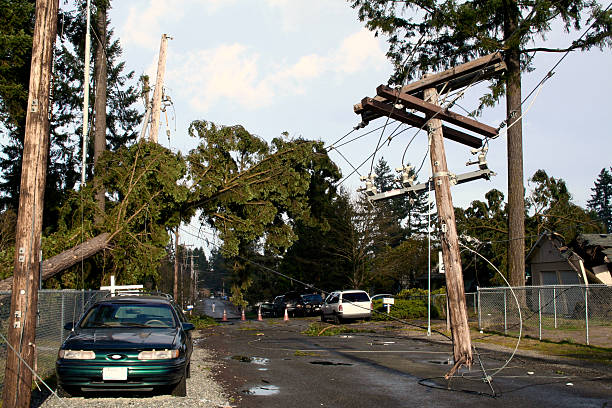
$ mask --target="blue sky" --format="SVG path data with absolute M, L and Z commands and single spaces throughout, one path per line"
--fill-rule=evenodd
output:
M 168 46 L 165 86 L 174 103 L 176 115 L 169 111 L 171 137 L 169 142 L 162 129 L 159 140 L 162 145 L 186 152 L 197 143 L 186 135 L 191 120 L 202 119 L 225 125 L 241 124 L 249 131 L 269 140 L 286 130 L 292 135 L 321 140 L 329 145 L 352 129 L 360 121 L 352 106 L 366 96 L 373 96 L 378 85 L 386 82 L 392 69 L 384 55 L 387 48 L 384 38 L 376 38 L 358 21 L 355 10 L 342 0 L 151 0 L 114 1 L 109 16 L 123 47 L 128 69 L 155 77 L 161 33 L 173 36 Z M 612 166 L 612 129 L 607 121 L 612 113 L 609 97 L 612 92 L 612 52 L 595 49 L 585 53 L 571 53 L 540 91 L 523 118 L 525 179 L 539 169 L 545 169 L 549 175 L 566 180 L 577 204 L 584 205 L 590 196 L 594 180 L 602 168 Z M 506 192 L 506 141 L 503 136 L 491 142 L 488 156 L 489 166 L 499 174 L 490 181 L 478 181 L 455 187 L 453 193 L 455 206 L 467 206 L 472 200 L 481 199 L 491 187 Z M 355 167 L 372 153 L 380 136 L 379 131 L 341 148 L 342 153 Z M 551 54 L 535 57 L 536 70 L 523 77 L 523 95 L 527 94 L 562 55 Z M 446 145 L 450 171 L 460 173 L 473 170 L 464 166 L 473 157 L 467 147 L 448 141 Z M 376 157 L 384 156 L 392 168 L 399 166 L 407 142 L 415 131 L 407 131 L 380 150 Z M 427 138 L 422 131 L 407 151 L 406 160 L 419 164 L 425 155 Z M 568 46 L 580 33 L 565 34 L 562 29 L 554 29 L 539 45 Z M 497 128 L 506 115 L 504 101 L 498 107 L 484 112 L 481 121 Z M 471 111 L 485 90 L 481 86 L 470 89 L 458 103 Z M 337 152 L 329 153 L 346 176 L 353 170 Z M 383 118 L 352 134 L 360 135 L 385 123 Z M 355 174 L 344 183 L 352 191 L 361 185 Z M 368 174 L 369 162 L 360 169 L 360 174 Z M 425 166 L 420 179 L 425 180 L 427 173 Z M 386 129 L 387 136 L 395 126 Z

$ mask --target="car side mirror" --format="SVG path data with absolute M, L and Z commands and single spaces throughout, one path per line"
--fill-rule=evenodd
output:
M 186 322 L 183 322 L 182 325 L 183 330 L 186 331 L 194 330 L 195 328 L 194 324 Z
M 75 326 L 74 322 L 69 322 L 65 324 L 64 327 L 65 330 L 70 330 L 70 331 L 74 330 L 74 326 Z

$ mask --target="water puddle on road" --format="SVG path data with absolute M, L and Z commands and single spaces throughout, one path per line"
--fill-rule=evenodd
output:
M 280 393 L 280 389 L 278 386 L 272 385 L 267 385 L 263 386 L 256 386 L 242 392 L 246 393 L 244 394 L 259 396 L 267 396 L 274 395 Z
M 271 361 L 267 358 L 257 357 L 252 357 L 239 355 L 235 355 L 230 357 L 230 359 L 246 363 L 252 363 L 258 365 L 266 365 Z
M 428 363 L 442 365 L 449 365 L 453 364 L 453 360 L 452 359 L 449 359 L 445 360 L 427 360 Z
M 349 363 L 345 363 L 328 361 L 311 361 L 310 364 L 318 365 L 331 366 L 351 366 L 354 364 Z

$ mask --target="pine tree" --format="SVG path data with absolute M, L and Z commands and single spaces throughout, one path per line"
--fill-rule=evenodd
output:
M 79 179 L 81 150 L 83 85 L 85 22 L 84 8 L 82 4 L 77 10 L 60 10 L 57 41 L 55 45 L 52 102 L 50 126 L 51 137 L 45 198 L 44 224 L 48 228 L 55 229 L 54 223 L 58 217 L 58 210 L 62 205 L 68 192 L 74 188 Z M 16 55 L 11 69 L 6 71 L 0 70 L 0 117 L 2 124 L 0 131 L 8 141 L 4 144 L 0 157 L 0 208 L 16 208 L 19 194 L 22 147 L 24 129 L 32 38 L 34 1 L 10 0 L 7 7 L 10 23 L 0 29 L 10 34 L 2 45 L 0 57 Z M 121 146 L 134 141 L 141 116 L 133 106 L 139 96 L 134 86 L 128 84 L 133 78 L 133 72 L 125 73 L 125 63 L 117 60 L 122 55 L 118 40 L 112 40 L 113 31 L 108 29 L 106 54 L 108 65 L 108 104 L 107 131 L 110 149 L 115 151 Z M 92 175 L 93 149 L 93 139 L 89 141 L 88 174 Z M 4 12 L 5 2 L 0 2 L 0 9 Z M 89 100 L 93 100 L 93 87 Z M 97 41 L 92 41 L 95 51 Z
M 597 179 L 594 184 L 594 188 L 590 189 L 593 193 L 590 200 L 587 203 L 587 208 L 596 213 L 598 218 L 605 225 L 607 233 L 612 233 L 612 168 L 611 166 L 610 172 L 604 167 L 599 174 Z

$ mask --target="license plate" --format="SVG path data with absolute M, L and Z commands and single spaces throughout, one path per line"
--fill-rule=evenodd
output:
M 112 380 L 118 381 L 123 380 L 123 381 L 127 380 L 127 367 L 103 367 L 103 381 Z

